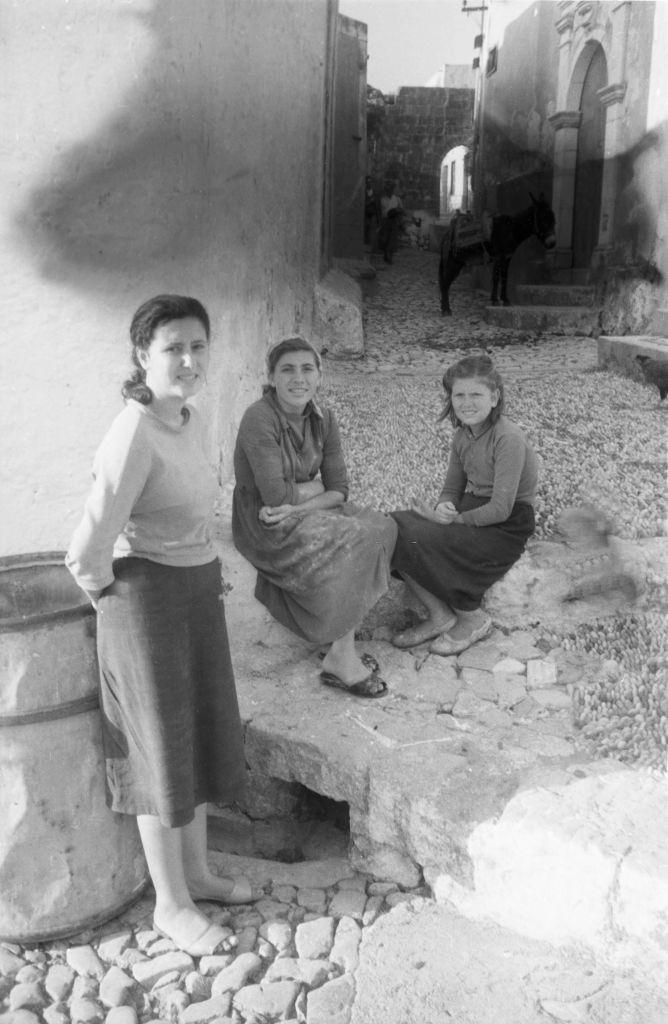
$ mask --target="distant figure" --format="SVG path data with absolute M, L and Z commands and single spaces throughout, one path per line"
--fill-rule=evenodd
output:
M 366 176 L 365 183 L 364 222 L 364 244 L 370 246 L 374 252 L 376 248 L 377 236 L 380 225 L 380 204 L 378 196 L 373 186 L 372 177 Z
M 395 193 L 395 183 L 391 180 L 385 181 L 384 194 L 380 197 L 381 217 L 381 224 L 378 237 L 379 247 L 382 252 L 385 262 L 392 264 L 394 253 L 398 247 L 398 237 L 402 219 L 403 209 L 401 199 Z

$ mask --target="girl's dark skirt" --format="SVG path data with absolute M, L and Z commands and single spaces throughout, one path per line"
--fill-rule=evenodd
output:
M 97 625 L 103 736 L 107 776 L 107 802 L 114 812 L 156 815 L 164 826 L 181 827 L 193 820 L 195 807 L 205 802 L 230 803 L 242 795 L 245 778 L 243 739 L 221 595 L 220 561 L 196 567 L 170 567 L 130 556 L 114 561 L 115 582 L 99 597 Z
M 506 521 L 488 526 L 476 527 L 458 523 L 441 524 L 430 521 L 412 511 L 398 511 L 391 513 L 398 525 L 398 538 L 392 561 L 393 575 L 406 575 L 454 609 L 471 610 L 479 608 L 484 593 L 507 572 L 523 553 L 527 541 L 535 529 L 534 509 L 530 504 L 517 502 Z M 488 504 L 488 499 L 465 493 L 457 510 L 461 512 Z

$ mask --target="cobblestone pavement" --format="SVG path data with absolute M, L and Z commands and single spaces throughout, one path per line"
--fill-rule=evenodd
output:
M 210 919 L 230 932 L 223 952 L 195 960 L 152 929 L 153 895 L 145 896 L 127 912 L 105 926 L 68 939 L 25 947 L 11 942 L 0 942 L 0 1023 L 5 1024 L 133 1024 L 155 1020 L 183 1024 L 265 1024 L 276 1021 L 339 1023 L 342 1010 L 351 1007 L 354 995 L 353 977 L 362 930 L 398 903 L 419 899 L 424 890 L 401 892 L 395 884 L 379 882 L 353 872 L 345 860 L 338 858 L 297 865 L 273 865 L 273 872 L 279 878 L 268 884 L 265 898 L 251 905 L 226 908 L 210 904 L 200 904 Z M 260 872 L 272 871 L 270 862 L 259 863 Z
M 489 298 L 485 292 L 471 289 L 465 274 L 453 286 L 451 295 L 452 317 L 443 317 L 440 313 L 438 282 L 438 255 L 424 250 L 405 248 L 399 250 L 392 265 L 385 264 L 380 256 L 368 255 L 377 275 L 376 280 L 365 283 L 366 296 L 364 313 L 365 359 L 356 362 L 358 371 L 369 373 L 390 370 L 428 376 L 443 370 L 444 365 L 471 350 L 493 350 L 501 373 L 515 380 L 593 368 L 597 361 L 596 343 L 592 338 L 537 334 L 533 332 L 489 326 L 483 318 Z M 329 372 L 335 377 L 350 370 L 352 360 L 330 365 Z

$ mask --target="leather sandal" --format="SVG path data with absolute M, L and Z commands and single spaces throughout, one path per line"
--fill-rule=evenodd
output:
M 435 654 L 443 656 L 447 656 L 459 654 L 467 649 L 475 643 L 487 637 L 492 632 L 492 618 L 486 617 L 485 621 L 477 628 L 472 631 L 466 638 L 456 639 L 446 633 L 440 636 L 430 645 L 429 652 Z
M 243 905 L 252 903 L 261 898 L 261 895 L 254 894 L 251 882 L 244 876 L 231 878 L 232 886 L 230 893 L 226 895 L 215 895 L 203 893 L 191 892 L 192 899 L 195 901 L 203 901 L 225 905 Z
M 180 935 L 168 933 L 153 922 L 153 930 L 162 937 L 168 939 L 179 949 L 193 957 L 197 958 L 208 955 L 212 955 L 216 952 L 227 952 L 234 946 L 230 941 L 229 929 L 225 929 L 211 923 L 207 923 L 206 927 L 194 935 L 184 933 Z
M 440 636 L 455 624 L 456 620 L 454 617 L 450 622 L 438 627 L 425 623 L 419 623 L 400 632 L 395 634 L 392 638 L 392 644 L 401 649 L 407 649 L 421 644 Z

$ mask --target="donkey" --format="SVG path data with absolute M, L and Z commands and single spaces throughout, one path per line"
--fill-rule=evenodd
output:
M 507 294 L 508 269 L 512 255 L 519 245 L 533 234 L 549 249 L 556 245 L 555 228 L 555 216 L 543 193 L 536 199 L 530 192 L 531 206 L 517 214 L 488 216 L 485 223 L 468 226 L 457 217 L 449 234 L 444 237 L 441 246 L 439 269 L 439 281 L 442 315 L 451 315 L 449 300 L 449 288 L 466 263 L 480 263 L 490 258 L 493 262 L 491 304 L 498 305 L 497 292 L 504 307 L 510 305 Z

